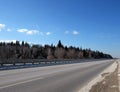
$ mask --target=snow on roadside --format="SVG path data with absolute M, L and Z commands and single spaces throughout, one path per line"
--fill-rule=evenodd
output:
M 118 71 L 118 75 L 119 83 L 118 81 L 119 85 L 119 92 L 120 92 L 120 59 L 116 60 L 118 61 L 118 66 L 119 66 Z
M 77 92 L 89 92 L 89 91 L 92 87 L 94 85 L 98 83 L 96 82 L 100 82 L 106 77 L 101 75 L 107 73 L 111 73 L 114 72 L 117 67 L 117 62 L 114 62 L 112 65 L 107 68 L 96 77 L 92 80 L 86 85 Z

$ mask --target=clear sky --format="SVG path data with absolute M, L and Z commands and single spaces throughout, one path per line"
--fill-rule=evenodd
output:
M 49 44 L 53 43 L 55 45 L 57 44 L 58 40 L 61 40 L 63 44 L 68 46 L 72 45 L 78 47 L 86 48 L 90 48 L 94 50 L 99 50 L 110 54 L 114 56 L 115 57 L 120 57 L 120 0 L 0 0 L 0 40 L 17 40 L 21 41 L 23 40 L 29 42 L 43 44 Z

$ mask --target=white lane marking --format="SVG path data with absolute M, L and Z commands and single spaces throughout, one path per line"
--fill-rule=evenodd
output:
M 0 87 L 0 89 L 5 89 L 3 88 L 11 87 L 17 85 L 26 83 L 30 82 L 41 79 L 45 79 L 42 77 L 39 78 L 31 79 L 24 81 L 23 81 L 16 83 L 11 84 L 3 86 Z

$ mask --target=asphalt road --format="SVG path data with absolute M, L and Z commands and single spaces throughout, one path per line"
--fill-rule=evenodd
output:
M 99 61 L 80 63 L 70 64 L 51 66 L 42 67 L 30 68 L 20 69 L 12 70 L 0 71 L 0 92 L 77 92 L 91 80 L 96 76 L 102 71 L 113 63 L 112 60 L 102 60 L 104 61 Z

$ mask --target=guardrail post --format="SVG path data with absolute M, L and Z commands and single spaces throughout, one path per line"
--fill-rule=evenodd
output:
M 13 66 L 15 66 L 15 63 L 13 63 Z
M 24 61 L 24 66 L 26 64 Z
M 32 62 L 32 65 L 34 65 L 34 62 Z
M 3 62 L 2 64 L 1 62 L 1 66 L 4 66 Z

